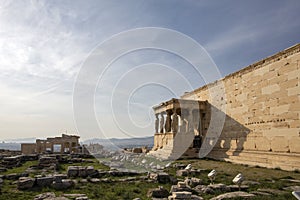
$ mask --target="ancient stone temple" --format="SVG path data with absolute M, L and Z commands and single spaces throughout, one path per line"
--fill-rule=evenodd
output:
M 23 154 L 46 153 L 44 152 L 55 153 L 78 153 L 80 152 L 82 148 L 79 143 L 79 138 L 81 137 L 74 135 L 70 135 L 62 134 L 62 136 L 60 137 L 47 138 L 46 140 L 37 139 L 35 143 L 25 143 L 21 144 L 21 150 Z
M 194 157 L 206 157 L 238 163 L 290 170 L 300 169 L 300 43 L 275 54 L 221 79 L 190 92 L 186 93 L 179 99 L 175 99 L 159 104 L 153 108 L 156 116 L 154 146 L 150 154 L 167 159 L 173 159 L 181 156 Z

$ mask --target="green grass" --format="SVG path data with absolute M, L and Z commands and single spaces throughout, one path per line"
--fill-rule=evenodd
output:
M 205 170 L 196 178 L 201 178 L 205 184 L 209 184 L 210 182 L 207 177 L 208 172 L 214 169 L 218 172 L 215 183 L 223 183 L 227 185 L 232 185 L 232 180 L 238 173 L 242 173 L 246 180 L 261 182 L 261 185 L 251 185 L 246 192 L 255 191 L 259 188 L 269 188 L 283 191 L 281 194 L 269 196 L 257 196 L 251 199 L 257 200 L 259 199 L 274 200 L 293 199 L 291 192 L 283 190 L 284 187 L 295 185 L 299 185 L 299 183 L 293 183 L 283 179 L 295 179 L 300 180 L 300 173 L 294 171 L 292 172 L 283 171 L 278 169 L 271 169 L 252 167 L 211 160 L 198 160 L 194 159 L 190 160 L 181 160 L 176 162 L 186 164 L 191 163 L 194 168 Z M 129 199 L 131 200 L 138 197 L 142 199 L 150 199 L 146 197 L 147 191 L 151 188 L 155 188 L 161 185 L 169 190 L 171 186 L 170 184 L 164 184 L 141 182 L 134 182 L 130 183 L 122 182 L 118 182 L 117 179 L 125 177 L 108 177 L 115 182 L 107 183 L 99 183 L 95 184 L 91 183 L 79 183 L 73 188 L 63 191 L 56 191 L 51 188 L 36 188 L 26 191 L 18 191 L 16 185 L 11 181 L 5 180 L 2 190 L 2 195 L 0 195 L 0 200 L 6 200 L 13 199 L 15 200 L 32 199 L 35 195 L 46 192 L 55 192 L 58 197 L 64 193 L 84 193 L 91 199 L 117 199 Z M 59 168 L 59 173 L 66 173 L 67 167 L 73 165 L 92 166 L 96 169 L 107 170 L 109 168 L 101 164 L 95 158 L 93 163 L 85 163 L 61 164 Z M 37 161 L 31 161 L 23 164 L 22 167 L 11 169 L 1 174 L 20 173 L 26 170 L 29 166 L 37 164 Z M 209 199 L 216 196 L 221 193 L 217 193 L 213 195 L 201 195 L 205 199 Z M 172 168 L 165 170 L 172 175 L 176 175 L 176 169 Z M 177 177 L 180 179 L 184 179 L 184 177 Z
M 100 163 L 99 162 L 97 159 L 86 159 L 93 162 L 92 163 L 88 162 L 77 163 L 67 164 L 68 163 L 64 164 L 59 164 L 59 169 L 58 169 L 60 173 L 66 173 L 69 166 L 92 166 L 95 168 L 93 169 L 102 170 L 109 170 L 109 167 L 106 166 Z
M 9 169 L 5 172 L 1 173 L 0 174 L 5 175 L 15 173 L 21 173 L 25 171 L 25 170 L 31 166 L 39 164 L 38 163 L 38 161 L 29 161 L 27 162 L 22 164 L 22 166 L 17 168 Z

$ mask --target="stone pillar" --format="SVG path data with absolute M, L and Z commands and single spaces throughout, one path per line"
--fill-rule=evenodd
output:
M 171 111 L 167 111 L 167 115 L 165 125 L 165 132 L 171 132 L 171 126 L 172 122 L 171 115 Z
M 156 119 L 155 120 L 155 133 L 158 133 L 159 129 L 159 121 L 158 114 L 155 114 Z
M 178 116 L 176 112 L 175 110 L 172 116 L 172 131 L 175 135 L 178 131 Z
M 63 154 L 65 149 L 65 147 L 64 143 L 61 143 L 61 154 Z
M 187 131 L 187 123 L 185 110 L 182 110 L 181 116 L 179 117 L 181 117 L 180 130 L 181 133 L 186 133 Z
M 191 110 L 188 110 L 187 113 L 187 118 L 186 116 L 187 124 L 187 132 L 193 132 L 193 115 Z
M 200 110 L 193 110 L 192 115 L 193 119 L 192 120 L 192 125 L 195 135 L 199 135 L 199 127 L 200 121 L 199 123 L 200 117 Z
M 161 113 L 160 124 L 160 133 L 164 133 L 164 118 L 163 113 Z

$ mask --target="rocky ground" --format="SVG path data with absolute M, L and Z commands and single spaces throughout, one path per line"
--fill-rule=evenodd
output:
M 283 171 L 279 169 L 269 169 L 239 165 L 224 162 L 209 160 L 182 160 L 174 162 L 163 162 L 141 154 L 120 152 L 118 153 L 110 153 L 111 157 L 101 156 L 100 162 L 94 158 L 83 158 L 66 155 L 62 157 L 54 155 L 47 155 L 39 156 L 38 161 L 32 158 L 17 158 L 18 162 L 16 166 L 8 168 L 2 167 L 0 174 L 0 178 L 1 192 L 0 199 L 29 199 L 44 200 L 74 199 L 78 200 L 87 199 L 170 199 L 210 199 L 214 200 L 223 199 L 243 199 L 247 198 L 254 199 L 295 199 L 292 194 L 292 191 L 300 190 L 300 174 L 298 171 L 290 172 Z M 9 160 L 13 164 L 13 159 L 6 159 L 5 164 Z

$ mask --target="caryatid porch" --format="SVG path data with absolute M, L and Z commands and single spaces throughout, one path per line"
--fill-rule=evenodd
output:
M 200 148 L 201 144 L 201 139 L 204 135 L 203 122 L 202 116 L 205 115 L 205 111 L 207 102 L 205 101 L 200 101 L 177 99 L 172 99 L 153 107 L 154 112 L 156 117 L 155 122 L 155 127 L 154 144 L 153 151 L 166 148 L 176 148 L 179 146 L 187 148 L 190 147 Z M 176 143 L 175 139 L 178 140 Z

